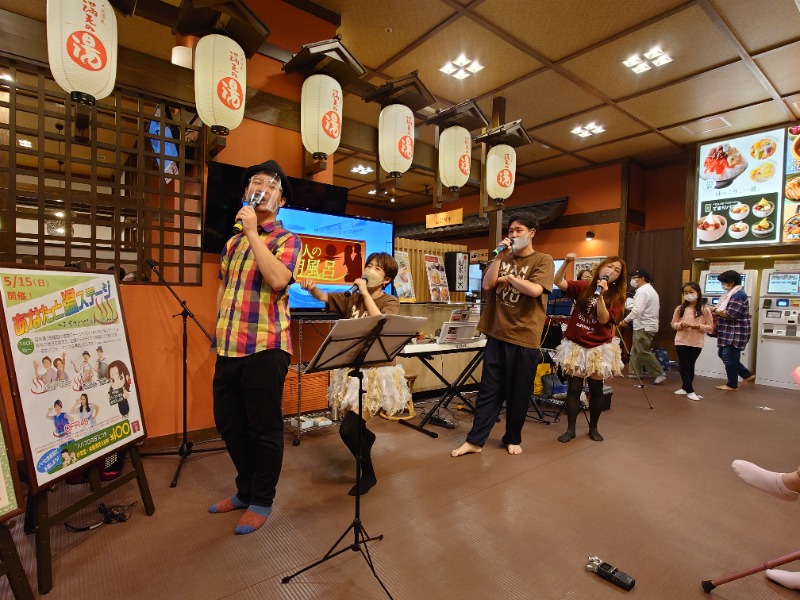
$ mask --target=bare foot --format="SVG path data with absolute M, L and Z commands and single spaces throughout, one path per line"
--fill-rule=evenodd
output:
M 743 383 L 750 383 L 755 382 L 756 378 L 756 376 L 757 375 L 753 374 L 751 376 L 743 380 Z
M 482 447 L 466 442 L 463 445 L 451 452 L 451 457 L 458 457 L 466 454 L 475 453 L 479 453 L 482 451 Z
M 737 391 L 738 388 L 733 388 L 726 385 L 719 385 L 714 387 L 719 390 L 728 391 Z
M 522 453 L 522 449 L 520 445 L 510 444 L 506 446 L 507 451 L 509 455 L 518 455 Z

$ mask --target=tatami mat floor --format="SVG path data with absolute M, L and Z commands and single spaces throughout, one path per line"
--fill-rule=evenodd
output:
M 447 414 L 459 427 L 449 430 L 434 427 L 439 439 L 379 418 L 370 422 L 378 438 L 373 452 L 379 483 L 362 501 L 362 518 L 368 533 L 385 537 L 368 545 L 377 571 L 393 598 L 595 600 L 635 597 L 648 600 L 708 599 L 700 583 L 800 549 L 800 503 L 783 502 L 744 484 L 730 469 L 731 460 L 742 457 L 774 470 L 791 470 L 800 465 L 800 392 L 744 384 L 736 394 L 716 391 L 711 380 L 698 378 L 697 389 L 705 398 L 699 403 L 672 394 L 678 383 L 674 372 L 665 386 L 637 389 L 631 380 L 615 378 L 611 411 L 604 412 L 600 425 L 606 441 L 597 444 L 588 439 L 586 422 L 579 416 L 579 436 L 567 445 L 556 441 L 565 424 L 526 423 L 522 456 L 510 456 L 498 445 L 504 426 L 498 423 L 482 454 L 452 459 L 448 453 L 465 438 L 472 418 L 463 413 Z M 151 457 L 144 460 L 157 512 L 148 518 L 138 503 L 130 521 L 76 534 L 57 527 L 52 536 L 54 587 L 47 599 L 346 599 L 387 598 L 360 554 L 348 551 L 282 585 L 281 579 L 324 555 L 353 520 L 354 502 L 346 493 L 354 481 L 354 466 L 334 427 L 304 436 L 296 448 L 287 434 L 284 465 L 273 513 L 261 531 L 243 537 L 232 534 L 238 514 L 210 515 L 207 506 L 231 493 L 233 470 L 226 453 L 193 454 L 184 466 L 177 488 L 168 488 L 177 464 L 175 457 Z M 757 574 L 718 587 L 710 596 L 730 600 L 762 600 L 800 597 Z M 596 554 L 636 578 L 635 590 L 626 593 L 585 570 L 587 556 Z M 34 590 L 36 578 L 32 536 L 23 535 L 21 516 L 14 520 L 12 532 Z M 135 483 L 128 483 L 105 503 L 125 504 L 139 499 Z M 80 487 L 61 485 L 50 497 L 54 508 L 80 493 Z M 98 519 L 94 506 L 69 519 L 78 526 Z M 12 597 L 5 581 L 1 582 L 0 598 Z M 800 570 L 796 562 L 785 568 Z

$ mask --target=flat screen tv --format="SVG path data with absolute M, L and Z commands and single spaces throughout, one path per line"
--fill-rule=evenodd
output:
M 284 207 L 277 216 L 285 228 L 299 235 L 302 241 L 302 250 L 295 274 L 297 280 L 309 278 L 314 279 L 319 287 L 325 291 L 344 291 L 352 287 L 353 281 L 361 276 L 366 258 L 373 252 L 385 252 L 392 255 L 394 228 L 392 223 L 388 222 L 342 215 L 334 215 Z M 289 287 L 290 309 L 321 310 L 325 305 L 312 296 L 296 282 Z
M 241 206 L 242 193 L 244 192 L 241 179 L 246 168 L 218 162 L 207 162 L 208 174 L 206 190 L 206 207 L 202 248 L 204 252 L 219 253 L 230 235 L 236 214 Z M 328 214 L 344 214 L 346 211 L 348 188 L 289 177 L 293 190 L 293 202 L 285 204 L 285 208 L 303 208 Z

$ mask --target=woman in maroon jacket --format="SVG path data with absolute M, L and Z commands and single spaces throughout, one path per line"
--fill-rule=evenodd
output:
M 627 272 L 625 262 L 619 257 L 609 257 L 603 260 L 594 271 L 591 281 L 565 281 L 564 276 L 565 267 L 575 260 L 576 254 L 567 254 L 565 262 L 555 276 L 555 285 L 568 297 L 574 298 L 576 302 L 564 335 L 564 339 L 556 351 L 555 361 L 568 376 L 566 406 L 568 421 L 567 431 L 557 439 L 565 443 L 575 438 L 575 426 L 585 379 L 588 379 L 590 420 L 589 435 L 593 441 L 603 441 L 597 426 L 602 409 L 603 379 L 621 374 L 622 364 L 619 345 L 613 341 L 615 323 L 623 308 L 626 291 Z

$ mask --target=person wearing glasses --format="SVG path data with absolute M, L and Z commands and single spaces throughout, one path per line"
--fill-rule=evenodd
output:
M 290 333 L 289 289 L 301 247 L 300 237 L 284 228 L 277 218 L 279 208 L 292 199 L 292 188 L 280 165 L 274 159 L 245 169 L 243 179 L 245 204 L 236 215 L 240 230 L 226 244 L 221 254 L 220 283 L 217 294 L 217 318 L 214 346 L 217 352 L 213 388 L 215 422 L 236 470 L 236 493 L 208 508 L 210 513 L 224 513 L 246 508 L 234 531 L 238 534 L 251 534 L 264 524 L 271 511 L 283 459 L 283 429 L 282 396 L 292 348 Z

